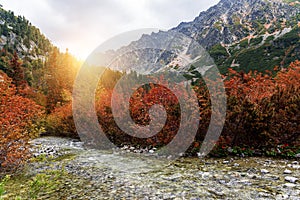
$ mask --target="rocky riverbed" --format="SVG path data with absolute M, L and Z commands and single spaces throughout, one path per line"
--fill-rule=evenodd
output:
M 17 190 L 11 189 L 15 186 L 11 183 L 4 197 L 10 199 L 17 197 L 25 199 L 30 197 L 29 193 L 36 199 L 300 199 L 300 165 L 299 160 L 292 160 L 261 158 L 241 158 L 235 157 L 223 159 L 209 158 L 181 158 L 171 162 L 167 159 L 157 159 L 150 155 L 156 152 L 149 150 L 145 153 L 130 153 L 127 146 L 123 149 L 117 149 L 111 152 L 85 149 L 82 143 L 76 140 L 50 137 L 32 140 L 34 158 L 27 166 L 23 175 L 23 181 L 15 181 Z M 45 179 L 56 182 L 37 188 L 32 188 L 37 179 L 42 174 L 46 174 L 40 183 Z M 29 180 L 29 187 L 25 186 Z M 29 189 L 33 191 L 28 193 Z

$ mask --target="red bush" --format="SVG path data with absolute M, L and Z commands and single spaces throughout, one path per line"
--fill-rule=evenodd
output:
M 12 84 L 12 80 L 6 76 L 6 74 L 0 71 L 0 134 L 1 132 L 0 141 L 0 164 L 2 168 L 12 169 L 20 165 L 27 158 L 28 154 L 28 141 L 31 135 L 35 131 L 31 129 L 37 128 L 34 125 L 35 121 L 42 115 L 41 107 L 31 100 L 23 97 L 16 94 L 16 87 Z

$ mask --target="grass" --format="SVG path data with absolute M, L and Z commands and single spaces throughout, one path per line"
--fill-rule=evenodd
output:
M 60 156 L 56 157 L 50 156 L 48 157 L 44 154 L 42 154 L 36 157 L 32 158 L 31 157 L 31 162 L 59 162 L 65 160 L 71 160 L 75 158 L 76 154 L 71 153 L 68 153 L 64 154 Z
M 7 200 L 28 199 L 32 200 L 39 199 L 63 199 L 67 198 L 70 194 L 70 190 L 74 191 L 75 193 L 79 190 L 76 190 L 89 182 L 84 178 L 67 172 L 64 167 L 65 163 L 75 158 L 75 154 L 66 152 L 62 155 L 57 157 L 47 156 L 43 154 L 31 159 L 29 165 L 30 166 L 25 166 L 23 170 L 11 176 L 6 176 L 1 180 L 0 178 L 0 200 Z M 29 170 L 31 163 L 43 163 L 41 164 L 50 167 L 38 172 L 32 172 Z M 53 169 L 53 163 L 59 162 L 61 167 Z
M 40 173 L 32 175 L 28 175 L 25 171 L 18 175 L 3 179 L 0 184 L 0 199 L 10 199 L 33 199 L 31 200 L 40 199 L 63 199 L 70 195 L 69 191 L 73 188 L 78 188 L 79 185 L 84 185 L 87 183 L 85 179 L 68 173 L 64 169 L 60 170 L 46 170 Z

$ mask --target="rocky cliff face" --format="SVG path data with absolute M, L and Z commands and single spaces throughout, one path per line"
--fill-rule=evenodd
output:
M 0 50 L 4 48 L 7 52 L 12 53 L 17 52 L 21 58 L 34 59 L 32 60 L 40 59 L 44 60 L 46 55 L 51 51 L 52 45 L 48 39 L 39 31 L 39 29 L 31 25 L 31 23 L 23 17 L 14 15 L 14 12 L 4 10 L 0 4 Z
M 223 69 L 234 66 L 249 68 L 249 66 L 241 66 L 241 62 L 246 63 L 245 57 L 243 61 L 239 61 L 238 56 L 245 53 L 249 50 L 259 48 L 267 44 L 271 50 L 276 47 L 274 41 L 292 31 L 297 38 L 292 38 L 291 44 L 283 44 L 283 52 L 274 57 L 270 65 L 279 65 L 286 56 L 286 50 L 290 48 L 290 52 L 296 51 L 298 47 L 292 44 L 299 42 L 299 34 L 297 37 L 299 22 L 300 11 L 298 1 L 294 1 L 274 0 L 221 0 L 218 4 L 203 12 L 191 22 L 183 22 L 176 27 L 166 32 L 162 31 L 148 35 L 144 35 L 137 41 L 133 42 L 128 46 L 101 56 L 102 57 L 111 58 L 118 57 L 118 66 L 113 64 L 109 67 L 120 70 L 125 70 L 130 69 L 142 73 L 152 73 L 170 68 L 182 71 L 186 70 L 184 63 L 179 61 L 179 57 L 187 62 L 196 58 L 195 51 L 195 42 L 198 42 L 202 47 L 210 52 L 218 65 Z M 174 32 L 179 33 L 174 40 Z M 149 50 L 140 50 L 146 46 Z M 253 65 L 261 65 L 261 63 L 254 63 Z M 124 52 L 132 52 L 125 55 Z M 295 57 L 300 56 L 296 52 Z M 272 62 L 277 59 L 279 62 Z M 266 55 L 271 54 L 268 51 Z
M 298 14 L 300 10 L 296 7 L 280 1 L 268 0 L 222 0 L 220 3 L 206 11 L 201 13 L 193 22 L 186 23 L 182 23 L 177 27 L 173 29 L 176 30 L 192 37 L 198 41 L 202 45 L 206 48 L 209 48 L 218 43 L 231 44 L 240 40 L 250 35 L 254 36 L 263 34 L 267 32 L 272 33 L 287 27 L 295 26 L 296 22 L 293 18 Z

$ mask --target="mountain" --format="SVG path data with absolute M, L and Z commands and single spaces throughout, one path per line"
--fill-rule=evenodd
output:
M 48 39 L 41 33 L 39 29 L 32 25 L 25 17 L 19 16 L 15 16 L 13 11 L 7 11 L 0 7 L 0 49 L 5 48 L 8 52 L 12 53 L 16 50 L 21 58 L 25 57 L 33 59 L 43 58 L 51 51 L 52 45 Z
M 173 29 L 192 37 L 207 49 L 218 43 L 221 43 L 225 45 L 229 45 L 239 41 L 249 36 L 255 36 L 264 34 L 267 32 L 271 34 L 284 28 L 288 28 L 296 25 L 296 20 L 293 18 L 299 14 L 299 9 L 296 7 L 279 1 L 269 0 L 222 0 L 217 5 L 202 13 L 191 22 L 187 23 L 183 23 Z
M 289 0 L 221 0 L 218 4 L 203 12 L 191 22 L 182 22 L 176 27 L 168 31 L 161 31 L 147 35 L 143 35 L 139 40 L 135 41 L 130 44 L 115 51 L 102 52 L 97 54 L 102 63 L 110 63 L 111 68 L 119 70 L 133 70 L 145 74 L 153 73 L 164 70 L 175 70 L 188 73 L 191 78 L 204 70 L 197 67 L 183 66 L 190 61 L 194 61 L 197 57 L 197 52 L 204 52 L 194 43 L 199 43 L 212 57 L 222 73 L 226 73 L 229 67 L 233 67 L 237 69 L 246 71 L 253 70 L 264 71 L 267 69 L 272 69 L 276 66 L 285 67 L 291 62 L 300 58 L 299 28 L 300 24 L 300 5 L 299 1 Z M 184 60 L 188 62 L 181 62 L 177 60 Z
M 201 13 L 192 22 L 182 22 L 176 27 L 168 31 L 162 31 L 145 34 L 139 39 L 120 49 L 97 53 L 97 60 L 92 64 L 101 65 L 110 65 L 111 68 L 122 71 L 134 70 L 139 73 L 147 74 L 167 70 L 177 71 L 186 73 L 190 78 L 205 72 L 211 66 L 190 66 L 189 63 L 208 57 L 205 52 L 207 51 L 224 75 L 229 67 L 245 71 L 254 70 L 263 71 L 267 69 L 271 70 L 276 66 L 285 67 L 295 60 L 300 59 L 299 27 L 300 23 L 300 3 L 296 0 L 221 0 L 218 4 Z M 6 72 L 10 70 L 6 56 L 10 59 L 15 50 L 22 60 L 26 73 L 27 80 L 36 79 L 41 75 L 35 71 L 42 68 L 51 51 L 55 48 L 45 36 L 24 17 L 14 15 L 13 11 L 5 11 L 0 5 L 0 48 L 2 52 L 0 58 L 0 70 Z
M 45 63 L 50 53 L 54 48 L 50 41 L 41 33 L 39 29 L 32 25 L 25 17 L 19 16 L 15 16 L 13 11 L 7 11 L 0 6 L 0 69 L 13 78 L 14 73 L 12 67 L 10 63 L 14 56 L 14 53 L 16 53 L 21 64 L 25 79 L 30 85 L 39 85 L 39 79 L 43 76 Z

